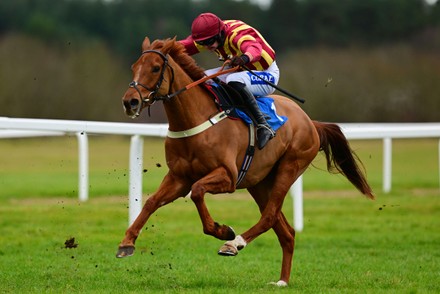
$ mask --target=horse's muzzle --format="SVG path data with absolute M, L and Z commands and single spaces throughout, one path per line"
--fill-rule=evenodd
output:
M 123 107 L 126 114 L 131 117 L 135 117 L 139 115 L 141 105 L 141 101 L 137 98 L 131 97 L 133 98 L 123 99 Z

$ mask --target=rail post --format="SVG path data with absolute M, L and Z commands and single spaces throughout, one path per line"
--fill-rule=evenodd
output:
M 83 132 L 76 132 L 76 136 L 78 140 L 78 149 L 79 165 L 78 170 L 79 168 L 79 174 L 78 191 L 79 201 L 84 202 L 88 200 L 89 188 L 89 157 L 88 142 L 88 138 L 87 133 Z
M 301 232 L 302 231 L 304 227 L 303 214 L 303 176 L 301 175 L 295 182 L 292 186 L 290 190 L 293 195 L 294 217 L 294 227 L 297 232 Z
M 135 135 L 131 137 L 129 161 L 129 225 L 131 225 L 134 221 L 141 211 L 142 207 L 142 179 L 143 157 L 143 138 L 139 135 Z
M 391 191 L 392 175 L 392 139 L 389 137 L 387 137 L 383 139 L 383 192 L 388 193 Z

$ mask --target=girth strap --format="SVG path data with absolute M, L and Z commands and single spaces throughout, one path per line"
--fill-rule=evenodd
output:
M 254 156 L 255 148 L 255 131 L 253 123 L 252 122 L 249 126 L 249 143 L 248 147 L 246 151 L 245 157 L 240 170 L 237 180 L 236 187 L 240 184 L 245 177 L 251 165 Z

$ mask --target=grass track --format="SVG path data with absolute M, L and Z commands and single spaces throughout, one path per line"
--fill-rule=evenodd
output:
M 76 138 L 72 137 L 0 140 L 0 191 L 0 198 L 42 197 L 76 197 L 78 193 L 78 148 Z M 91 197 L 96 196 L 122 195 L 128 193 L 128 178 L 129 138 L 120 136 L 90 136 L 89 141 L 90 174 L 89 179 Z M 418 139 L 416 140 L 393 140 L 393 189 L 439 188 L 438 145 L 438 139 Z M 145 194 L 150 194 L 157 188 L 158 184 L 167 171 L 163 145 L 163 139 L 144 139 L 144 165 L 143 190 Z M 363 162 L 367 171 L 368 179 L 374 190 L 379 192 L 382 188 L 382 142 L 377 140 L 368 141 L 352 141 L 351 145 Z M 353 190 L 351 184 L 342 176 L 329 174 L 325 169 L 325 158 L 319 154 L 312 164 L 317 168 L 311 167 L 306 171 L 304 179 L 304 186 L 306 190 Z
M 140 292 L 161 293 L 242 293 L 275 291 L 267 282 L 278 280 L 280 264 L 280 250 L 275 236 L 271 231 L 258 238 L 233 259 L 217 256 L 216 251 L 223 242 L 203 234 L 195 208 L 189 199 L 181 199 L 161 209 L 153 216 L 138 240 L 136 255 L 125 259 L 116 259 L 113 255 L 127 225 L 126 198 L 122 197 L 98 197 L 84 204 L 65 198 L 46 199 L 38 198 L 3 201 L 0 209 L 1 217 L 0 284 L 0 293 L 136 293 Z M 340 195 L 327 192 L 323 196 L 316 192 L 305 195 L 305 231 L 298 234 L 291 285 L 286 289 L 274 289 L 281 292 L 301 293 L 438 293 L 440 273 L 440 231 L 440 199 L 437 191 L 426 190 L 423 195 L 405 194 L 380 195 L 382 200 L 373 202 L 362 198 L 356 192 Z M 216 220 L 231 225 L 240 233 L 258 219 L 257 207 L 246 195 L 208 197 L 208 204 Z M 64 241 L 74 236 L 79 247 L 72 249 L 64 249 Z M 288 217 L 292 217 L 291 199 L 287 197 L 284 211 Z
M 220 257 L 215 253 L 223 242 L 204 235 L 194 206 L 189 199 L 180 199 L 155 213 L 138 239 L 135 257 L 118 260 L 113 256 L 127 226 L 126 170 L 128 159 L 128 142 L 119 138 L 91 138 L 91 200 L 85 203 L 78 203 L 76 199 L 76 142 L 74 138 L 60 139 L 53 138 L 43 143 L 36 139 L 0 141 L 2 150 L 0 180 L 2 188 L 0 200 L 0 293 L 248 293 L 252 292 L 315 293 L 440 293 L 440 197 L 436 156 L 437 140 L 400 141 L 394 142 L 393 189 L 391 194 L 381 194 L 381 142 L 354 142 L 353 146 L 358 152 L 364 162 L 377 197 L 376 201 L 367 201 L 341 178 L 316 169 L 308 170 L 305 179 L 305 230 L 297 235 L 297 239 L 291 285 L 285 289 L 275 289 L 266 283 L 278 280 L 281 254 L 275 235 L 271 231 L 256 239 L 235 258 Z M 215 221 L 233 226 L 239 234 L 255 223 L 259 217 L 257 207 L 246 194 L 206 197 Z M 144 143 L 145 166 L 148 170 L 144 175 L 144 190 L 153 190 L 165 169 L 155 165 L 163 162 L 160 146 L 155 140 Z M 64 249 L 64 241 L 74 236 L 79 246 L 73 249 Z M 292 200 L 287 196 L 283 211 L 292 220 Z M 318 158 L 315 163 L 320 169 L 323 161 Z M 66 189 L 66 183 L 74 186 Z

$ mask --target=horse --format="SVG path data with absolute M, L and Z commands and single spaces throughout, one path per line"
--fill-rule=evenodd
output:
M 320 151 L 325 154 L 328 172 L 340 172 L 367 198 L 374 199 L 373 192 L 366 179 L 362 163 L 350 146 L 337 124 L 314 121 L 292 100 L 280 95 L 270 95 L 274 102 L 278 114 L 289 118 L 277 132 L 276 136 L 261 150 L 255 150 L 254 159 L 244 179 L 237 184 L 237 178 L 249 144 L 249 126 L 240 120 L 226 119 L 219 119 L 219 110 L 210 93 L 200 84 L 190 88 L 186 86 L 206 77 L 203 69 L 197 65 L 194 59 L 186 53 L 184 47 L 174 38 L 151 41 L 145 36 L 140 57 L 132 66 L 133 80 L 122 98 L 123 106 L 126 114 L 131 117 L 136 117 L 146 108 L 158 101 L 162 101 L 169 124 L 169 134 L 164 141 L 166 160 L 168 170 L 156 192 L 147 199 L 139 215 L 127 230 L 118 248 L 117 257 L 126 257 L 134 254 L 136 239 L 149 218 L 157 209 L 181 197 L 189 196 L 194 203 L 200 217 L 204 233 L 225 241 L 218 252 L 221 255 L 234 256 L 257 237 L 270 229 L 274 230 L 282 250 L 282 258 L 280 278 L 275 284 L 279 286 L 285 286 L 289 284 L 295 241 L 295 230 L 289 223 L 282 211 L 283 201 L 293 183 L 307 168 Z M 247 189 L 259 207 L 261 217 L 251 228 L 239 235 L 229 226 L 214 221 L 204 201 L 205 194 L 232 193 L 238 189 Z

